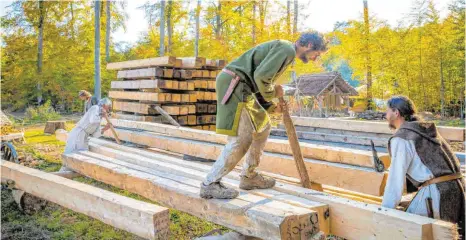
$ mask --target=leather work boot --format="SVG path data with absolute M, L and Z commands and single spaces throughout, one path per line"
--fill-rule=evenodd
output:
M 239 192 L 234 189 L 225 187 L 222 183 L 218 182 L 216 182 L 209 185 L 204 185 L 204 183 L 201 183 L 200 197 L 208 199 L 212 198 L 221 199 L 231 199 L 236 198 L 239 194 Z
M 261 175 L 261 174 L 256 173 L 255 175 L 250 177 L 242 176 L 240 180 L 240 185 L 238 186 L 242 189 L 246 190 L 259 189 L 263 189 L 272 188 L 275 184 L 275 179 Z

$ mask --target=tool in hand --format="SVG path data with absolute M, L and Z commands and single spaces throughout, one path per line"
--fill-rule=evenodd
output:
M 373 142 L 374 141 L 370 140 L 371 144 L 372 151 L 373 155 L 374 166 L 376 171 L 379 172 L 383 172 L 385 169 L 384 163 L 379 159 L 378 155 Z
M 107 115 L 107 113 L 104 113 L 103 115 L 109 125 L 112 132 L 117 143 L 120 144 L 121 144 L 121 143 L 116 132 L 116 130 L 115 130 L 113 125 L 109 119 Z

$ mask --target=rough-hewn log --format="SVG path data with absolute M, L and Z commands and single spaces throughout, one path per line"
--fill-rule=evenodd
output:
M 82 213 L 108 224 L 135 234 L 142 237 L 150 239 L 167 239 L 169 231 L 169 213 L 167 208 L 162 207 L 129 198 L 101 189 L 82 183 L 77 182 L 58 176 L 2 160 L 1 170 L 2 178 L 10 179 L 15 182 L 15 188 L 22 190 L 36 196 L 55 203 L 74 211 Z
M 292 117 L 295 125 L 314 127 L 336 129 L 356 131 L 362 132 L 381 133 L 390 134 L 394 133 L 388 128 L 388 123 L 365 121 L 346 120 L 330 119 L 315 118 L 303 117 Z M 448 140 L 457 141 L 465 141 L 465 128 L 447 127 L 439 126 L 438 130 L 442 137 Z
M 160 66 L 174 66 L 176 62 L 177 58 L 170 56 L 164 56 L 166 57 L 161 57 L 145 59 L 136 60 L 120 62 L 108 63 L 107 65 L 107 69 L 110 70 L 129 69 L 138 68 L 142 68 Z

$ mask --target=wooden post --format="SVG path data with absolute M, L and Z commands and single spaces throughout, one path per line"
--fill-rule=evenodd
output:
M 286 106 L 286 103 L 282 96 L 279 99 L 280 104 L 284 107 L 283 112 L 283 119 L 285 126 L 290 145 L 299 175 L 300 175 L 301 183 L 303 187 L 312 189 L 320 191 L 323 191 L 321 184 L 312 183 L 309 178 L 304 162 L 301 150 L 297 136 L 295 127 L 294 126 L 290 115 Z

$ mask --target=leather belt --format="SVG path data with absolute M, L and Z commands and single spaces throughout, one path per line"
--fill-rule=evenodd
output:
M 445 182 L 454 180 L 459 179 L 463 177 L 461 173 L 456 173 L 452 174 L 446 175 L 439 177 L 435 178 L 425 181 L 419 188 L 419 189 L 430 185 L 433 184 Z
M 240 77 L 233 72 L 225 68 L 221 71 L 233 77 L 227 90 L 221 102 L 221 104 L 225 105 L 230 98 L 233 92 L 238 84 L 240 80 Z

